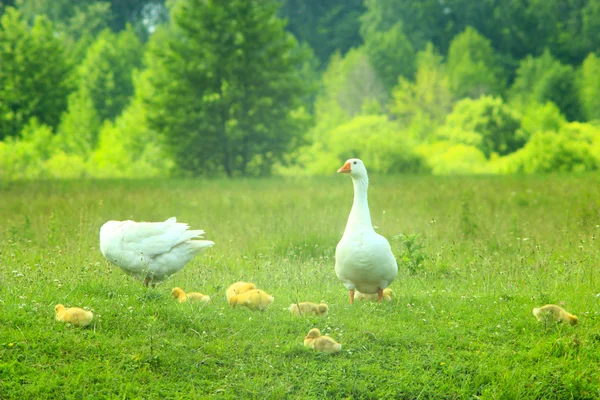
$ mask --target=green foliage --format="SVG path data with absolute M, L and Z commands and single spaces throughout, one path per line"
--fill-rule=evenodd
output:
M 89 155 L 97 143 L 98 137 L 98 133 L 102 123 L 97 113 L 90 93 L 84 90 L 79 90 L 69 95 L 68 106 L 68 111 L 63 115 L 56 139 L 59 148 L 66 152 L 85 156 Z
M 54 28 L 47 18 L 41 16 L 36 18 L 31 29 L 22 16 L 15 8 L 8 8 L 0 19 L 0 139 L 18 135 L 31 118 L 35 117 L 42 124 L 55 128 L 59 124 L 59 119 L 67 104 L 67 97 L 72 88 L 69 78 L 71 68 L 66 59 L 60 42 L 55 36 Z
M 483 173 L 487 172 L 486 161 L 486 156 L 477 146 L 461 143 L 454 143 L 447 141 L 437 141 L 430 144 L 423 144 L 418 146 L 416 151 L 424 160 L 426 165 L 434 175 L 463 175 Z
M 133 93 L 133 84 L 132 71 L 141 66 L 143 46 L 130 27 L 116 35 L 109 31 L 102 32 L 88 49 L 85 57 L 78 69 L 78 89 L 82 95 L 85 94 L 90 96 L 94 108 L 100 120 L 113 120 L 124 109 Z
M 444 9 L 437 0 L 425 0 L 417 2 L 409 0 L 391 0 L 385 1 L 365 0 L 366 11 L 361 18 L 361 34 L 366 38 L 377 32 L 386 32 L 391 30 L 399 24 L 403 27 L 403 31 L 414 49 L 419 50 L 423 49 L 428 42 L 433 42 L 437 47 L 441 47 L 445 53 L 448 43 L 442 44 L 446 34 L 446 28 L 442 22 Z
M 483 95 L 495 95 L 501 93 L 503 86 L 503 80 L 497 66 L 496 57 L 489 40 L 480 34 L 472 27 L 467 27 L 465 31 L 455 36 L 451 44 L 448 52 L 447 67 L 451 90 L 454 96 L 459 99 L 466 97 L 477 98 Z
M 322 89 L 316 99 L 315 112 L 317 129 L 330 129 L 362 113 L 371 102 L 384 103 L 386 96 L 385 90 L 378 80 L 374 69 L 365 53 L 364 48 L 351 50 L 343 57 L 338 53 L 333 56 L 322 78 Z
M 95 148 L 98 142 L 98 136 L 103 121 L 112 120 L 121 113 L 133 94 L 133 70 L 140 66 L 142 48 L 141 44 L 130 28 L 118 34 L 114 34 L 109 31 L 104 31 L 87 51 L 87 55 L 78 68 L 78 86 L 76 91 L 69 96 L 68 109 L 62 119 L 57 140 L 61 149 L 67 153 L 83 156 L 88 156 Z
M 7 181 L 30 179 L 37 179 L 45 176 L 45 172 L 44 162 L 50 158 L 53 151 L 53 137 L 51 128 L 45 125 L 40 124 L 35 117 L 30 119 L 18 138 L 12 137 L 8 137 L 4 141 L 0 141 L 0 180 Z
M 148 127 L 144 108 L 140 100 L 135 100 L 114 123 L 106 122 L 100 132 L 98 147 L 91 156 L 91 174 L 96 177 L 133 177 L 137 178 L 163 176 L 168 175 L 173 167 L 173 162 L 164 151 L 161 145 L 161 139 L 159 135 Z
M 549 101 L 544 104 L 534 103 L 529 104 L 525 109 L 521 121 L 521 128 L 518 136 L 522 137 L 528 140 L 533 133 L 541 131 L 546 131 L 559 132 L 563 125 L 567 123 L 566 118 L 561 113 L 559 108 L 552 102 Z
M 600 60 L 594 53 L 590 53 L 583 63 L 578 73 L 577 85 L 582 112 L 586 120 L 600 120 Z
M 398 255 L 399 259 L 398 264 L 407 268 L 410 274 L 414 275 L 423 272 L 424 268 L 424 263 L 426 256 L 423 250 L 426 247 L 421 243 L 420 234 L 407 234 L 403 233 L 392 238 L 399 241 L 400 241 L 403 247 L 401 251 Z
M 424 168 L 421 158 L 415 154 L 415 145 L 398 126 L 395 122 L 389 121 L 385 115 L 366 115 L 356 117 L 344 124 L 340 125 L 325 133 L 319 145 L 314 151 L 313 157 L 306 167 L 310 172 L 320 174 L 330 174 L 333 165 L 337 165 L 352 157 L 360 157 L 368 167 L 369 171 L 378 173 L 421 172 Z
M 525 144 L 524 138 L 519 134 L 520 122 L 520 116 L 503 102 L 502 99 L 489 96 L 484 96 L 475 100 L 467 98 L 458 102 L 447 118 L 445 124 L 437 133 L 438 137 L 449 140 L 455 143 L 461 143 L 478 147 L 488 159 L 494 153 L 504 155 L 515 151 Z
M 385 88 L 392 88 L 397 82 L 399 76 L 409 78 L 413 78 L 415 66 L 414 65 L 415 52 L 410 42 L 404 32 L 401 24 L 397 23 L 387 31 L 369 30 L 364 35 L 364 47 L 367 55 Z
M 598 160 L 593 154 L 590 143 L 583 140 L 582 136 L 572 132 L 547 132 L 541 131 L 533 134 L 528 143 L 520 150 L 509 156 L 504 166 L 505 172 L 530 173 L 569 172 L 579 172 L 598 169 Z M 597 142 L 600 138 L 600 131 L 596 130 Z
M 523 106 L 533 102 L 542 103 L 553 101 L 570 121 L 579 118 L 580 110 L 575 81 L 575 74 L 573 68 L 569 65 L 564 65 L 555 59 L 547 49 L 543 55 L 537 58 L 530 56 L 522 60 L 517 71 L 517 76 L 510 90 L 510 98 L 512 103 Z
M 417 137 L 424 138 L 430 135 L 431 127 L 442 122 L 451 109 L 452 105 L 452 99 L 449 82 L 442 59 L 432 45 L 428 44 L 425 50 L 417 53 L 417 70 L 414 82 L 404 77 L 400 77 L 397 85 L 394 89 L 392 94 L 394 100 L 390 111 L 399 118 L 402 123 L 408 126 L 410 131 Z
M 308 43 L 313 49 L 321 64 L 325 66 L 333 54 L 338 51 L 344 54 L 352 48 L 358 46 L 363 42 L 359 32 L 359 18 L 364 10 L 363 0 L 332 0 L 325 2 L 318 0 L 281 0 L 281 4 L 278 14 L 282 17 L 287 19 L 288 23 L 286 27 L 300 42 Z
M 150 82 L 154 90 L 154 96 L 144 98 L 148 111 L 148 120 L 151 128 L 164 134 L 169 149 L 180 170 L 195 174 L 224 173 L 228 175 L 268 174 L 274 162 L 279 161 L 298 144 L 310 120 L 301 103 L 307 90 L 298 73 L 308 55 L 294 51 L 299 44 L 283 30 L 284 22 L 274 16 L 278 5 L 272 1 L 255 3 L 239 0 L 224 2 L 187 1 L 173 4 L 171 28 L 151 40 L 149 55 Z

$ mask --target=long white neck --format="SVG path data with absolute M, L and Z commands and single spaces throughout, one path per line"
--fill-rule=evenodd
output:
M 368 189 L 368 177 L 352 177 L 354 189 L 354 199 L 352 208 L 348 220 L 345 231 L 345 233 L 351 230 L 362 229 L 366 229 L 373 230 L 369 208 L 367 195 Z

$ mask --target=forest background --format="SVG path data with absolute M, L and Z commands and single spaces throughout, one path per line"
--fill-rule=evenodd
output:
M 349 156 L 361 157 L 375 173 L 464 174 L 575 172 L 600 168 L 600 0 L 420 0 L 254 0 L 121 0 L 105 1 L 83 0 L 0 0 L 0 181 L 60 178 L 306 175 L 330 174 Z

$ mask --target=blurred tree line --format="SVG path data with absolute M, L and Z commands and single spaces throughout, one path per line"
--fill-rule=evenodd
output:
M 63 177 L 140 177 L 178 175 L 330 174 L 342 160 L 352 156 L 362 157 L 372 171 L 447 174 L 499 173 L 527 173 L 595 170 L 600 164 L 600 0 L 333 0 L 325 2 L 314 0 L 111 0 L 0 0 L 0 176 L 3 180 Z

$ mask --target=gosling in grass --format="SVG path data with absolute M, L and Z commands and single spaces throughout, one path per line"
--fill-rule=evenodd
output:
M 62 322 L 69 323 L 75 326 L 83 327 L 88 326 L 91 322 L 93 318 L 93 313 L 84 309 L 76 307 L 69 308 L 65 308 L 63 304 L 57 304 L 55 307 L 55 312 L 56 314 L 55 319 Z
M 546 323 L 556 322 L 566 322 L 572 325 L 576 325 L 578 323 L 578 319 L 576 316 L 569 313 L 558 305 L 549 304 L 539 308 L 533 308 L 533 314 L 538 321 L 542 321 Z
M 324 303 L 320 303 L 318 304 L 310 302 L 302 302 L 300 303 L 295 303 L 290 305 L 289 310 L 292 314 L 297 315 L 310 315 L 323 316 L 327 314 L 328 310 L 328 305 Z
M 263 311 L 267 309 L 274 300 L 274 296 L 270 295 L 264 291 L 256 289 L 253 289 L 229 298 L 231 306 L 239 305 L 244 306 L 252 310 L 258 310 Z
M 340 352 L 342 348 L 341 344 L 336 342 L 335 340 L 328 336 L 322 336 L 320 330 L 316 328 L 312 328 L 308 333 L 304 340 L 304 346 L 323 352 L 328 353 L 335 353 Z
M 355 298 L 356 300 L 367 301 L 378 301 L 378 295 L 377 293 L 373 294 L 369 294 L 358 292 L 360 291 L 355 290 Z M 391 301 L 393 296 L 393 292 L 391 288 L 387 288 L 383 290 L 383 300 L 387 301 Z
M 240 294 L 244 293 L 248 291 L 256 288 L 255 284 L 247 282 L 236 282 L 229 287 L 226 292 L 226 297 L 229 305 L 233 306 L 236 305 L 232 302 L 232 298 Z
M 206 303 L 210 301 L 210 296 L 202 294 L 203 293 L 195 292 L 185 293 L 180 287 L 174 287 L 171 293 L 173 297 L 180 303 L 188 301 L 201 301 Z

